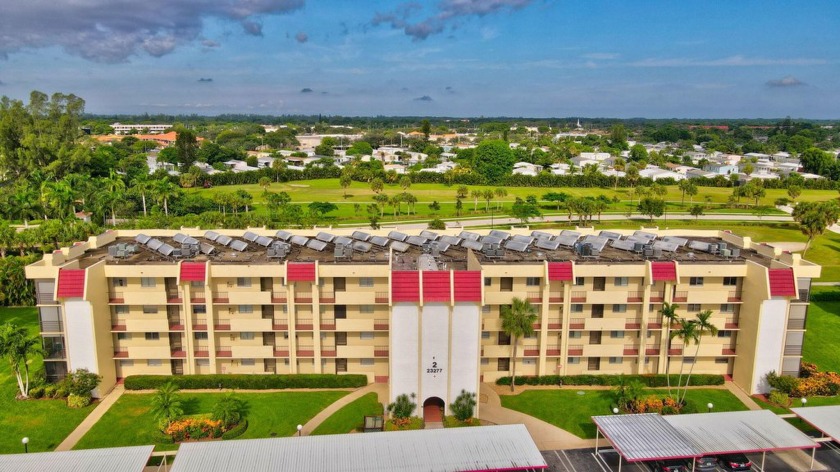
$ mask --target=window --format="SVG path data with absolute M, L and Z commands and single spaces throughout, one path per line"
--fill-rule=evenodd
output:
M 724 277 L 723 280 L 723 285 L 726 286 L 737 286 L 737 277 Z
M 497 370 L 500 371 L 509 371 L 510 369 L 510 359 L 508 358 L 499 358 L 497 362 Z
M 374 339 L 374 333 L 372 332 L 361 332 L 360 335 L 360 339 L 363 340 L 370 340 Z
M 374 364 L 374 359 L 372 358 L 364 358 L 360 359 L 360 365 L 363 366 L 373 366 Z
M 120 314 L 128 314 L 129 312 L 129 306 L 125 305 L 117 305 L 115 306 L 114 307 L 114 313 L 119 315 Z
M 334 315 L 335 319 L 346 319 L 347 309 L 346 310 L 346 305 L 335 305 L 334 310 Z
M 691 286 L 703 286 L 704 284 L 704 278 L 702 277 L 690 277 L 689 284 Z
M 583 304 L 572 304 L 571 307 L 571 313 L 582 313 L 583 311 Z
M 717 336 L 720 338 L 731 338 L 732 336 L 732 331 L 730 330 L 719 330 Z
M 198 289 L 202 290 L 206 287 L 204 281 L 191 281 L 189 286 L 193 289 Z
M 610 337 L 613 339 L 617 339 L 624 338 L 624 334 L 625 335 L 624 331 L 619 330 L 615 330 L 610 332 Z
M 120 367 L 132 367 L 134 363 L 134 361 L 132 360 L 120 360 Z
M 121 332 L 122 333 L 117 333 L 117 340 L 130 340 L 131 338 L 131 333 Z
M 481 365 L 489 365 L 489 359 L 487 358 L 482 358 L 481 361 Z
M 571 365 L 575 365 L 580 364 L 581 358 L 579 357 L 568 357 L 567 359 L 567 363 Z
M 141 287 L 146 288 L 154 288 L 156 285 L 156 279 L 153 277 L 141 277 Z
M 591 314 L 592 318 L 603 318 L 604 314 L 604 305 L 602 304 L 593 304 L 591 310 Z
M 335 342 L 337 346 L 343 346 L 347 345 L 347 333 L 345 332 L 336 332 L 335 335 Z
M 241 365 L 244 366 L 254 366 L 255 364 L 255 359 L 251 358 L 244 358 L 246 359 L 241 359 Z
M 600 357 L 591 357 L 589 358 L 588 359 L 588 370 L 595 371 L 601 370 L 600 369 L 600 361 L 601 361 Z
M 147 365 L 150 367 L 158 367 L 162 365 L 162 361 L 159 359 L 150 359 L 147 361 Z
M 143 308 L 143 313 L 146 314 L 154 314 L 158 313 L 158 307 L 156 306 L 152 306 L 144 305 Z
M 359 280 L 359 286 L 362 287 L 373 287 L 374 285 L 374 279 L 371 277 L 361 277 Z
M 145 334 L 145 339 L 150 341 L 153 340 L 159 340 L 160 338 L 160 333 L 154 332 L 148 332 L 146 333 Z
M 623 359 L 620 357 L 609 357 L 609 363 L 612 364 L 621 364 L 623 363 Z
M 655 304 L 651 304 L 653 303 L 649 304 L 648 311 L 651 312 L 656 311 Z
M 697 312 L 701 311 L 701 304 L 695 303 L 691 303 L 687 305 L 687 311 L 692 312 Z
M 729 359 L 727 358 L 715 358 L 715 364 L 727 364 L 729 363 Z
M 374 313 L 375 306 L 371 305 L 360 305 L 359 308 L 360 313 L 371 314 L 369 313 Z
M 128 281 L 124 278 L 113 278 L 112 281 L 114 287 L 126 287 Z
M 199 367 L 209 367 L 210 363 L 209 364 L 209 359 L 197 359 L 196 361 L 196 365 Z
M 253 313 L 253 305 L 238 305 L 238 310 L 240 314 L 248 314 Z
M 253 332 L 244 332 L 240 333 L 240 339 L 243 340 L 254 340 L 255 338 L 255 333 Z
M 490 277 L 485 277 L 484 280 L 484 286 L 487 287 L 492 286 L 492 278 Z
M 526 286 L 539 286 L 541 281 L 541 278 L 537 277 L 527 277 L 526 280 Z
M 526 358 L 522 360 L 522 364 L 525 365 L 535 365 L 536 363 L 536 359 L 534 358 Z
M 337 373 L 342 372 L 347 372 L 347 359 L 345 358 L 337 358 L 336 361 L 336 371 Z
M 510 345 L 511 339 L 510 335 L 504 332 L 499 332 L 498 335 L 498 345 Z
M 206 306 L 207 305 L 192 305 L 192 310 L 194 314 L 205 314 L 207 313 Z
M 572 339 L 581 339 L 582 337 L 582 331 L 569 331 L 569 338 Z
M 614 281 L 614 285 L 617 286 L 628 286 L 629 281 L 629 277 L 615 277 Z
M 247 288 L 251 287 L 251 278 L 245 277 L 238 277 L 237 280 L 237 287 Z
M 481 336 L 482 339 L 490 339 L 490 332 L 486 331 L 482 331 Z
M 683 359 L 683 363 L 686 364 L 694 364 L 695 362 L 695 358 L 693 357 L 684 357 Z
M 721 304 L 720 307 L 720 312 L 723 313 L 734 313 L 735 308 L 734 304 Z
M 613 307 L 613 312 L 616 313 L 626 313 L 627 309 L 627 305 L 625 304 L 614 304 Z
M 194 335 L 194 339 L 198 341 L 203 340 L 207 340 L 208 338 L 208 333 L 206 332 L 195 332 Z
M 513 284 L 513 280 L 512 277 L 503 277 L 501 278 L 500 279 L 500 291 L 512 291 Z
M 484 314 L 491 313 L 492 309 L 490 305 L 486 305 L 482 306 L 482 313 L 486 313 Z
M 585 283 L 585 278 L 583 277 L 575 277 L 574 282 L 574 286 L 583 286 Z

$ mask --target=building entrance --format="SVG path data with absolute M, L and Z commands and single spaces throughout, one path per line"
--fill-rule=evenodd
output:
M 429 397 L 423 404 L 423 417 L 425 423 L 440 423 L 443 421 L 445 402 L 438 397 Z

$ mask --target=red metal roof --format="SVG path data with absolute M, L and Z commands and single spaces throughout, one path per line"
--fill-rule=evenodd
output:
M 316 273 L 315 267 L 315 263 L 295 263 L 289 262 L 287 265 L 287 281 L 293 282 L 296 281 L 305 281 L 314 282 Z
M 419 272 L 415 271 L 393 271 L 391 278 L 392 302 L 418 302 L 420 298 L 419 293 Z
M 652 277 L 654 281 L 674 281 L 677 279 L 675 262 L 651 262 L 652 270 Z
M 573 267 L 571 262 L 548 262 L 548 276 L 549 280 L 562 281 L 569 281 L 573 280 Z
M 769 269 L 768 271 L 771 296 L 797 296 L 793 274 L 793 270 L 789 268 L 781 268 L 779 269 Z
M 423 271 L 423 300 L 426 302 L 448 302 L 451 300 L 450 277 L 450 271 Z
M 454 271 L 454 296 L 456 302 L 481 302 L 482 292 L 482 280 L 480 271 Z
M 82 269 L 59 269 L 58 280 L 57 298 L 80 298 L 84 296 L 84 288 L 86 271 Z
M 188 262 L 182 262 L 180 269 L 180 281 L 199 282 L 204 282 L 206 279 L 206 263 Z

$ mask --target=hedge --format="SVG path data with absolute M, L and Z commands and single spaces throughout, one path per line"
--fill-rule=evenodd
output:
M 811 292 L 810 297 L 810 301 L 829 302 L 833 302 L 840 301 L 840 290 L 826 290 L 824 291 L 815 291 Z
M 235 426 L 229 430 L 222 434 L 222 440 L 228 440 L 237 438 L 240 436 L 246 431 L 248 427 L 248 423 L 247 419 L 244 419 Z
M 626 382 L 637 381 L 648 387 L 664 387 L 668 385 L 665 374 L 656 374 L 654 375 L 576 375 L 516 376 L 516 385 L 546 385 L 611 386 L 619 385 L 622 380 Z M 724 379 L 723 375 L 700 374 L 692 374 L 689 381 L 691 386 L 724 385 Z M 511 377 L 502 377 L 496 380 L 496 385 L 510 385 Z M 671 385 L 676 386 L 680 376 L 671 374 Z M 685 382 L 687 376 L 683 375 L 681 380 Z
M 137 375 L 125 377 L 124 385 L 127 390 L 143 390 L 156 389 L 170 381 L 182 390 L 201 389 L 248 389 L 253 390 L 276 389 L 304 388 L 354 388 L 366 386 L 368 382 L 366 375 L 299 374 L 279 375 L 219 374 L 210 374 L 206 375 L 179 375 L 175 376 L 159 375 Z

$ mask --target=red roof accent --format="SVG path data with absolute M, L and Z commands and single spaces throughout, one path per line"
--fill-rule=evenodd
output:
M 789 268 L 782 268 L 780 269 L 769 269 L 768 271 L 771 296 L 797 296 L 793 274 L 793 270 Z
M 481 302 L 482 292 L 482 280 L 480 271 L 454 271 L 454 285 L 455 289 L 454 294 L 456 302 Z
M 182 262 L 180 269 L 180 281 L 197 282 L 204 282 L 206 279 L 206 263 L 188 262 Z
M 548 262 L 548 276 L 549 280 L 562 281 L 569 281 L 573 280 L 573 267 L 571 262 Z
M 423 298 L 425 302 L 448 302 L 451 300 L 450 277 L 450 271 L 423 271 Z
M 654 281 L 676 281 L 677 278 L 676 273 L 676 266 L 675 262 L 651 262 L 652 272 L 652 277 Z
M 305 281 L 314 282 L 316 273 L 315 267 L 315 263 L 295 263 L 289 262 L 287 265 L 287 281 L 293 282 L 296 281 Z
M 80 298 L 84 296 L 84 288 L 86 271 L 82 269 L 60 269 L 58 276 L 58 283 L 57 298 Z
M 419 272 L 415 271 L 393 271 L 391 279 L 392 299 L 393 302 L 419 302 Z

